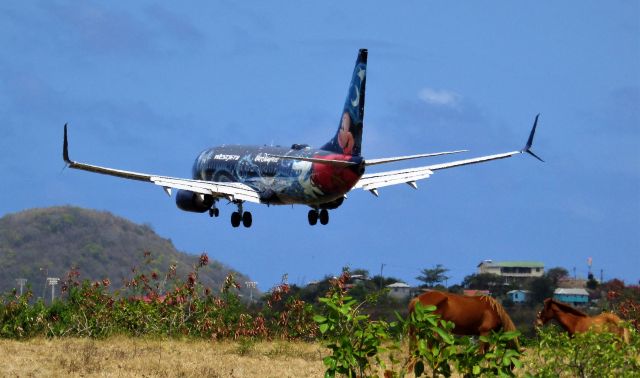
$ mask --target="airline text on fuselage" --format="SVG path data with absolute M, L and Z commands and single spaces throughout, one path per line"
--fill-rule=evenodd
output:
M 271 156 L 264 154 L 259 154 L 254 158 L 254 162 L 263 163 L 275 163 L 279 161 L 279 159 L 280 158 Z
M 234 161 L 236 161 L 240 159 L 240 157 L 239 155 L 221 154 L 216 154 L 214 157 L 215 160 Z

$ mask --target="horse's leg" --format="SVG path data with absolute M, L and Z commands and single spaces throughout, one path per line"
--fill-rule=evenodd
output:
M 479 348 L 478 350 L 480 355 L 484 355 L 486 352 L 488 348 L 488 343 L 484 342 L 479 339 L 478 342 Z M 484 336 L 488 335 L 488 333 L 480 333 L 479 336 Z
M 482 322 L 478 328 L 478 336 L 486 336 L 499 325 L 499 321 L 496 317 L 494 312 L 487 310 L 483 312 Z M 485 342 L 479 341 L 479 350 L 481 354 L 485 354 L 488 348 L 488 344 Z

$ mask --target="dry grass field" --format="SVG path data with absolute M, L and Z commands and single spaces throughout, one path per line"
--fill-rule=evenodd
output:
M 4 377 L 180 377 L 319 377 L 325 375 L 322 359 L 327 352 L 320 344 L 278 341 L 268 342 L 214 342 L 187 340 L 160 340 L 119 337 L 103 340 L 66 338 L 62 339 L 49 339 L 39 338 L 26 341 L 0 340 L 0 375 Z

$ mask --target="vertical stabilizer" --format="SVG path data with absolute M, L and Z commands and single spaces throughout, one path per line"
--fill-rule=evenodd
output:
M 366 72 L 367 58 L 368 53 L 367 49 L 360 49 L 357 58 L 348 92 L 340 118 L 338 130 L 333 138 L 321 148 L 325 150 L 348 155 L 360 155 L 363 126 L 365 97 Z

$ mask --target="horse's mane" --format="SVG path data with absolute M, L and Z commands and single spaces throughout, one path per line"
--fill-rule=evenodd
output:
M 570 313 L 574 315 L 583 317 L 587 317 L 589 316 L 585 313 L 565 303 L 556 300 L 552 298 L 549 298 L 549 301 L 554 304 L 561 308 L 562 311 Z
M 480 300 L 488 302 L 493 310 L 497 313 L 501 321 L 503 330 L 506 331 L 513 331 L 517 330 L 517 329 L 512 320 L 503 307 L 498 301 L 493 298 L 489 296 L 479 296 Z

